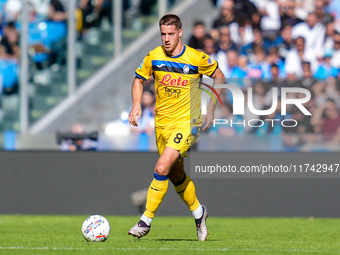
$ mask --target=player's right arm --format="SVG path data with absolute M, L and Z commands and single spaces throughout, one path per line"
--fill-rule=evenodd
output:
M 143 60 L 135 72 L 136 76 L 133 81 L 132 86 L 131 92 L 132 94 L 132 108 L 130 112 L 128 117 L 129 123 L 133 126 L 138 126 L 137 118 L 140 119 L 142 114 L 141 106 L 141 102 L 143 91 L 143 82 L 151 77 L 152 73 L 152 65 L 150 56 L 150 52 Z
M 132 108 L 129 114 L 129 119 L 128 117 L 129 123 L 133 126 L 138 126 L 138 123 L 137 118 L 140 119 L 142 114 L 141 106 L 141 102 L 143 91 L 143 82 L 144 80 L 138 77 L 135 77 L 133 82 L 132 85 L 131 91 L 132 95 Z

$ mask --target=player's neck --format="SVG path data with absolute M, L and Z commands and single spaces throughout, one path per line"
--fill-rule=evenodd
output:
M 168 55 L 172 57 L 178 56 L 183 50 L 184 45 L 183 45 L 181 41 L 180 41 L 177 46 L 174 50 L 173 52 L 167 52 Z

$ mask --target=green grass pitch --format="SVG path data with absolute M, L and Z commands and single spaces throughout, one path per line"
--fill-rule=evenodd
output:
M 109 221 L 111 225 L 111 234 L 107 241 L 102 243 L 85 242 L 81 234 L 81 225 L 87 216 L 5 215 L 0 215 L 0 254 L 223 254 L 340 254 L 340 219 L 306 218 L 233 218 L 209 217 L 207 223 L 210 234 L 206 242 L 197 242 L 194 221 L 192 217 L 155 217 L 150 233 L 145 237 L 137 239 L 127 235 L 129 228 L 134 225 L 139 218 L 130 216 L 110 216 L 104 215 Z

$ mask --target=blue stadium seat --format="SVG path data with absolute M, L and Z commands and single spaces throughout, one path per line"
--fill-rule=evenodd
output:
M 8 60 L 0 59 L 0 72 L 3 77 L 3 88 L 10 88 L 14 86 L 17 83 L 18 79 L 18 64 L 12 61 Z
M 41 37 L 45 45 L 49 45 L 62 39 L 66 37 L 67 33 L 66 23 L 65 22 L 45 21 L 46 22 L 41 22 L 38 24 L 38 28 L 41 34 Z
M 67 28 L 65 22 L 44 21 L 37 23 L 30 23 L 28 28 L 29 32 L 28 37 L 28 41 L 29 45 L 39 44 L 43 44 L 47 48 L 51 48 L 52 43 L 56 42 L 66 37 L 67 33 Z M 48 57 L 48 53 L 37 53 L 32 57 L 34 62 L 39 63 L 46 61 Z M 21 30 L 21 24 L 17 22 L 16 26 L 19 31 Z

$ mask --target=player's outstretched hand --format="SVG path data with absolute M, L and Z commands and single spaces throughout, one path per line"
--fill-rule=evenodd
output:
M 203 127 L 202 131 L 204 131 L 208 129 L 209 129 L 212 124 L 214 120 L 214 114 L 208 114 L 204 117 L 203 122 L 204 123 L 205 123 L 204 127 Z
M 141 108 L 132 108 L 132 109 L 129 114 L 128 121 L 129 119 L 129 124 L 133 126 L 138 126 L 138 123 L 137 118 L 140 119 L 142 114 Z

